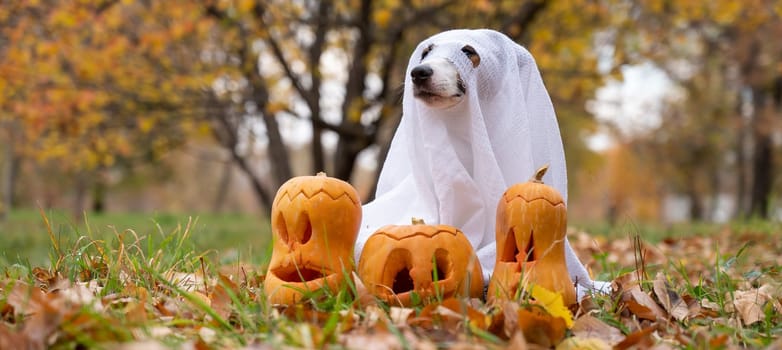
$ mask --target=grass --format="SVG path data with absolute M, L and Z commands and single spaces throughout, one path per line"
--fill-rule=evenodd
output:
M 0 249 L 8 263 L 0 263 L 0 317 L 0 348 L 36 348 L 36 344 L 59 349 L 116 347 L 117 343 L 151 342 L 169 347 L 240 348 L 258 344 L 310 348 L 370 347 L 384 342 L 405 348 L 426 347 L 447 348 L 467 343 L 487 348 L 503 348 L 514 340 L 504 329 L 517 329 L 521 326 L 510 326 L 506 308 L 460 301 L 461 309 L 455 314 L 436 306 L 454 302 L 439 298 L 417 305 L 406 320 L 389 320 L 392 309 L 383 303 L 376 306 L 359 304 L 364 287 L 350 282 L 343 290 L 311 293 L 313 300 L 287 307 L 268 305 L 262 289 L 263 265 L 268 258 L 269 226 L 263 219 L 234 215 L 205 215 L 190 219 L 187 215 L 139 214 L 86 215 L 86 219 L 76 220 L 56 212 L 15 212 L 2 226 Z M 588 313 L 619 332 L 629 345 L 641 348 L 664 342 L 675 348 L 692 349 L 712 348 L 765 347 L 782 337 L 780 274 L 782 270 L 782 242 L 778 223 L 756 222 L 742 224 L 673 226 L 662 229 L 651 226 L 604 227 L 606 239 L 600 239 L 594 267 L 599 278 L 618 281 L 628 289 L 638 288 L 662 309 L 664 304 L 654 289 L 656 273 L 663 273 L 668 297 L 685 299 L 689 308 L 687 318 L 647 319 L 644 302 L 625 292 L 599 296 L 576 312 L 576 323 Z M 755 307 L 757 321 L 748 323 L 743 307 Z M 769 298 L 758 304 L 747 303 L 746 295 L 754 292 L 756 303 L 761 292 Z M 627 272 L 637 277 L 637 287 L 618 275 Z M 566 338 L 579 338 L 577 332 L 568 329 Z M 88 301 L 74 303 L 76 296 Z M 634 244 L 617 244 L 630 239 Z
M 268 248 L 271 236 L 268 220 L 262 215 L 253 216 L 237 214 L 198 214 L 194 215 L 161 213 L 110 213 L 100 214 L 88 213 L 78 219 L 67 213 L 56 211 L 45 211 L 44 214 L 59 246 L 67 246 L 74 243 L 80 236 L 88 236 L 92 239 L 112 239 L 118 234 L 129 230 L 138 235 L 147 237 L 147 242 L 154 245 L 179 227 L 186 225 L 192 219 L 191 235 L 185 244 L 187 248 L 197 251 L 208 251 L 226 262 L 237 260 L 259 263 L 268 260 L 269 255 Z M 40 211 L 32 210 L 18 210 L 10 213 L 6 221 L 0 221 L 0 265 L 24 262 L 37 266 L 48 263 L 51 243 L 46 223 Z

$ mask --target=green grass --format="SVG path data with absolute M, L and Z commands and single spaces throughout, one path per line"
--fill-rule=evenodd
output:
M 696 222 L 682 222 L 665 224 L 653 222 L 642 222 L 626 219 L 613 224 L 606 221 L 574 221 L 569 224 L 593 235 L 609 238 L 621 238 L 638 235 L 645 241 L 651 243 L 656 243 L 664 239 L 673 238 L 681 238 L 697 236 L 708 236 L 725 229 L 729 229 L 736 232 L 747 232 L 769 234 L 777 234 L 782 233 L 782 222 L 778 221 L 755 219 L 739 220 L 728 223 Z
M 195 214 L 191 215 L 162 213 L 110 213 L 100 214 L 88 213 L 78 219 L 65 212 L 47 210 L 43 213 L 48 220 L 54 236 L 60 246 L 68 246 L 74 244 L 81 236 L 87 236 L 93 239 L 113 239 L 118 234 L 129 230 L 142 237 L 150 244 L 156 244 L 179 226 L 184 227 L 191 221 L 190 237 L 186 243 L 192 250 L 211 253 L 224 262 L 239 260 L 255 263 L 261 263 L 269 259 L 268 248 L 271 236 L 268 220 L 262 215 L 253 216 L 238 214 Z M 33 266 L 41 266 L 47 264 L 50 260 L 51 241 L 46 223 L 39 210 L 18 210 L 10 213 L 6 221 L 0 221 L 0 265 L 27 262 Z

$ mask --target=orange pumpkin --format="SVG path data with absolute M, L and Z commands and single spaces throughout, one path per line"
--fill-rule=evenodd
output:
M 518 288 L 533 283 L 561 294 L 566 305 L 576 304 L 575 288 L 567 269 L 565 257 L 565 240 L 567 221 L 567 213 L 564 200 L 557 190 L 541 182 L 548 166 L 543 166 L 530 181 L 511 186 L 503 195 L 499 202 L 497 211 L 496 234 L 497 253 L 495 266 L 488 290 L 488 299 L 511 299 L 517 294 Z
M 440 295 L 445 298 L 460 295 L 468 295 L 472 297 L 481 297 L 483 290 L 483 278 L 480 264 L 470 243 L 461 231 L 449 225 L 427 225 L 421 220 L 413 219 L 412 225 L 388 225 L 377 230 L 366 242 L 359 260 L 358 275 L 372 294 L 389 303 L 410 306 L 412 302 L 412 294 L 416 293 L 423 299 Z
M 274 304 L 291 304 L 301 300 L 305 291 L 312 291 L 325 287 L 336 290 L 344 285 L 345 276 L 350 276 L 354 268 L 353 251 L 362 216 L 361 205 L 357 192 L 350 184 L 335 178 L 327 177 L 323 172 L 315 176 L 304 176 L 292 178 L 280 187 L 274 200 L 271 213 L 271 223 L 274 241 L 272 255 L 264 284 L 264 290 L 270 302 Z

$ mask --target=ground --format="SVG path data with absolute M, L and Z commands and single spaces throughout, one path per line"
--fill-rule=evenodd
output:
M 267 305 L 261 291 L 268 251 L 268 225 L 262 218 L 235 216 L 203 216 L 188 222 L 187 216 L 131 215 L 93 218 L 85 225 L 60 213 L 15 213 L 3 226 L 4 277 L 0 283 L 0 348 L 125 348 L 129 349 L 180 348 L 345 348 L 559 348 L 775 348 L 781 346 L 782 316 L 780 273 L 782 254 L 779 224 L 766 222 L 726 225 L 681 225 L 662 228 L 642 225 L 615 226 L 573 225 L 568 237 L 596 279 L 613 281 L 613 295 L 597 295 L 567 309 L 556 301 L 556 293 L 546 294 L 532 287 L 517 300 L 486 303 L 478 299 L 434 298 L 407 309 L 378 303 L 358 281 L 339 291 L 314 293 L 310 301 L 294 306 Z

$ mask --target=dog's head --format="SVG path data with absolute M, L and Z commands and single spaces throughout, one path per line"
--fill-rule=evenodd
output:
M 462 101 L 467 91 L 467 87 L 461 77 L 456 66 L 448 57 L 452 57 L 453 50 L 457 50 L 469 60 L 474 68 L 479 66 L 482 58 L 473 46 L 466 44 L 456 46 L 451 43 L 447 45 L 439 45 L 436 41 L 428 44 L 420 51 L 420 62 L 410 70 L 411 79 L 413 86 L 413 93 L 416 98 L 432 108 L 447 108 L 455 105 Z M 439 51 L 447 51 L 439 54 L 434 54 Z

